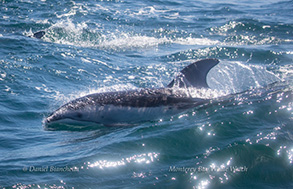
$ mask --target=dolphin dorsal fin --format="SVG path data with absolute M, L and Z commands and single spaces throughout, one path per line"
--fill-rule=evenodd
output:
M 181 69 L 180 75 L 179 75 L 174 79 L 172 81 L 167 87 L 171 88 L 175 86 L 182 88 L 185 87 L 205 88 L 209 88 L 206 80 L 207 75 L 211 68 L 212 68 L 219 63 L 219 59 L 204 59 L 195 62 L 189 65 L 182 70 Z
M 33 36 L 34 37 L 38 39 L 40 39 L 47 33 L 44 31 L 41 31 L 34 33 Z

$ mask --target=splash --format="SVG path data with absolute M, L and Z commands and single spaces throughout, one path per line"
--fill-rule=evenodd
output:
M 102 35 L 97 31 L 92 30 L 88 28 L 88 26 L 86 22 L 77 23 L 77 24 L 73 23 L 71 19 L 67 18 L 66 20 L 63 20 L 54 24 L 46 30 L 46 34 L 43 39 L 48 42 L 51 42 L 61 44 L 76 46 L 87 47 L 95 47 L 97 43 L 99 43 Z
M 107 50 L 114 50 L 118 51 L 131 50 L 144 49 L 157 48 L 161 45 L 168 44 L 191 45 L 216 45 L 221 43 L 217 40 L 212 40 L 207 38 L 201 37 L 178 37 L 167 33 L 165 36 L 164 32 L 166 31 L 159 32 L 160 37 L 149 36 L 144 34 L 131 32 L 127 31 L 123 31 L 107 32 L 102 25 L 97 24 L 97 28 L 89 28 L 90 23 L 84 22 L 78 23 L 74 23 L 69 17 L 56 23 L 51 26 L 46 30 L 46 34 L 43 39 L 44 41 L 60 44 L 83 47 L 104 49 Z M 29 36 L 33 35 L 32 30 L 24 32 L 24 35 Z M 155 31 L 155 33 L 159 33 L 157 31 L 161 31 L 160 29 Z
M 244 91 L 249 89 L 263 87 L 276 81 L 280 81 L 279 77 L 272 72 L 267 69 L 265 65 L 254 65 L 242 63 L 243 62 L 222 61 L 218 66 L 217 64 L 217 69 L 213 69 L 209 72 L 207 81 L 209 85 L 212 89 L 216 89 L 221 91 L 225 91 L 225 93 L 236 93 Z
M 182 88 L 174 87 L 174 93 L 183 94 L 185 94 L 191 98 L 209 99 L 214 99 L 223 96 L 228 95 L 225 92 L 220 90 L 208 88 L 195 88 L 191 87 L 187 88 Z
M 120 50 L 127 49 L 137 49 L 137 48 L 141 49 L 145 49 L 149 48 L 158 47 L 160 44 L 169 43 L 169 40 L 166 38 L 158 38 L 141 35 L 137 34 L 133 35 L 126 33 L 121 33 L 119 34 L 112 34 L 109 36 L 98 45 L 99 48 L 106 49 Z

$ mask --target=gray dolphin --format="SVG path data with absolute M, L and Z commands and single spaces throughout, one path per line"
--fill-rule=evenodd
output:
M 196 88 L 208 88 L 206 77 L 210 69 L 219 63 L 219 60 L 215 59 L 205 59 L 194 62 L 183 69 L 176 78 L 172 80 L 170 84 L 165 88 L 149 89 L 140 89 L 136 90 L 112 92 L 98 93 L 87 95 L 69 102 L 50 114 L 45 120 L 45 125 L 48 125 L 56 123 L 87 122 L 92 122 L 110 126 L 134 124 L 141 122 L 160 119 L 164 117 L 174 115 L 201 104 L 206 103 L 210 99 L 193 98 L 185 92 L 187 90 L 179 90 L 191 87 Z

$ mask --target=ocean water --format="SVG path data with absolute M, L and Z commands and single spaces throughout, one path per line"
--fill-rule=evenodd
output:
M 0 0 L 0 188 L 263 188 L 293 188 L 292 82 L 293 76 L 293 24 L 292 19 L 293 1 L 280 1 L 276 0 L 258 1 L 235 0 L 227 1 L 138 0 L 92 0 L 86 1 L 70 0 Z M 128 127 L 108 127 L 96 124 L 71 128 L 63 128 L 47 129 L 43 123 L 44 118 L 57 108 L 69 101 L 90 93 L 161 87 L 166 86 L 182 68 L 195 61 L 203 58 L 218 58 L 221 62 L 208 75 L 209 90 L 191 89 L 191 93 L 213 99 L 209 103 L 187 110 L 181 114 Z M 41 29 L 47 32 L 41 40 L 28 37 Z

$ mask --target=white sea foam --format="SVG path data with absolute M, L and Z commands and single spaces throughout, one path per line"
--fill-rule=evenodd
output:
M 153 15 L 157 16 L 160 15 L 157 13 L 164 13 L 169 11 L 171 10 L 164 9 L 166 10 L 162 9 L 157 9 L 153 6 L 149 6 L 142 8 L 137 11 L 139 12 L 135 11 L 132 13 L 133 15 L 134 16 L 142 15 L 153 16 L 151 15 L 155 16 Z
M 244 26 L 242 27 L 246 26 L 241 22 L 231 21 L 226 24 L 224 25 L 223 26 L 210 28 L 210 31 L 219 35 L 221 35 L 226 36 L 228 31 L 234 30 L 235 33 L 236 31 L 235 27 L 236 28 L 238 26 Z
M 137 34 L 130 32 L 117 31 L 117 32 L 108 33 L 102 30 L 96 29 L 98 30 L 89 29 L 86 22 L 77 23 L 73 23 L 71 19 L 67 18 L 56 23 L 46 30 L 46 34 L 44 38 L 45 41 L 75 46 L 87 47 L 105 49 L 118 50 L 141 49 L 156 48 L 160 45 L 167 44 L 194 45 L 216 45 L 221 43 L 219 41 L 206 38 L 202 37 L 197 38 L 195 37 L 169 37 L 165 36 L 157 37 L 149 36 L 141 34 Z M 34 33 L 32 31 L 28 31 L 25 35 L 31 35 Z
M 181 37 L 174 40 L 171 40 L 172 43 L 175 43 L 183 45 L 216 45 L 220 43 L 218 40 L 213 40 L 206 38 L 194 38 L 192 37 L 182 38 Z

